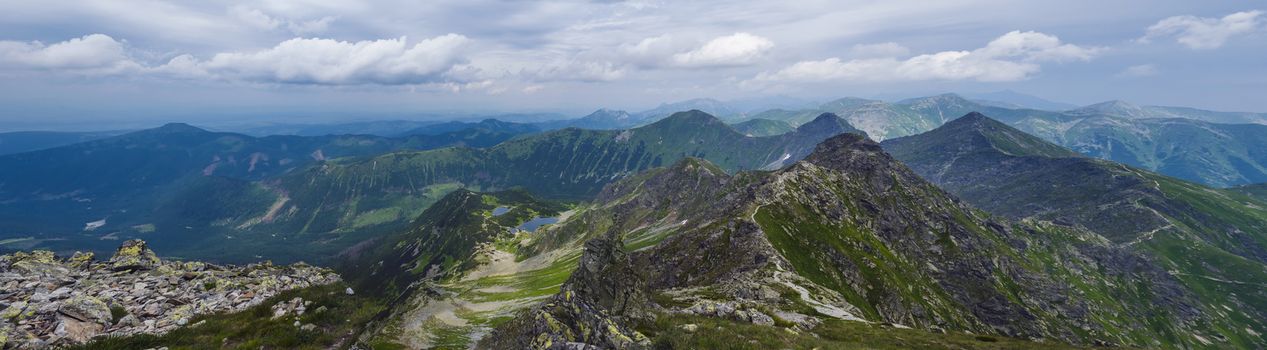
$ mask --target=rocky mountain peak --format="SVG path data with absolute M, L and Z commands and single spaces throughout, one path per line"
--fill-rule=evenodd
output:
M 848 124 L 844 119 L 833 113 L 822 113 L 809 122 L 801 125 L 798 129 L 803 128 L 807 128 L 812 129 L 824 125 L 831 125 Z
M 674 113 L 671 115 L 651 125 L 691 124 L 699 125 L 716 124 L 724 124 L 717 117 L 697 109 L 692 109 L 692 110 Z
M 978 112 L 972 112 L 950 121 L 934 130 L 921 134 L 885 141 L 885 148 L 904 154 L 917 153 L 940 154 L 959 154 L 987 150 L 994 153 L 1000 153 L 1010 156 L 1037 156 L 1055 158 L 1080 157 L 1077 153 L 1023 132 Z M 945 152 L 951 149 L 955 152 Z
M 844 133 L 827 139 L 819 144 L 810 155 L 803 161 L 820 166 L 840 170 L 847 170 L 856 169 L 860 166 L 872 167 L 881 164 L 895 163 L 896 161 L 885 152 L 878 143 L 858 134 Z

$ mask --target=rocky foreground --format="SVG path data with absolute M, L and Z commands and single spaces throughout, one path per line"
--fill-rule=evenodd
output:
M 124 243 L 108 261 L 94 260 L 93 253 L 76 253 L 68 258 L 60 258 L 48 251 L 20 252 L 0 257 L 0 349 L 47 347 L 81 343 L 100 335 L 160 334 L 188 324 L 195 315 L 239 311 L 261 303 L 283 291 L 338 282 L 340 277 L 330 270 L 299 263 L 287 266 L 275 266 L 268 262 L 242 266 L 216 265 L 199 262 L 167 261 L 160 259 L 139 240 L 132 240 Z

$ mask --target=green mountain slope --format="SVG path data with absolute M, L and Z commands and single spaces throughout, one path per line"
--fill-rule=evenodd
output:
M 638 126 L 640 121 L 636 119 L 626 111 L 607 109 L 603 108 L 595 111 L 590 114 L 580 118 L 542 122 L 534 124 L 545 130 L 550 130 L 574 127 L 583 129 L 604 130 L 608 130 L 625 129 Z
M 318 218 L 301 226 L 288 226 L 300 232 L 328 232 L 342 226 L 341 221 L 358 213 L 385 207 L 396 201 L 412 198 L 413 194 L 429 191 L 429 185 L 454 184 L 474 189 L 493 190 L 523 187 L 550 198 L 575 199 L 589 198 L 609 182 L 649 168 L 660 167 L 687 156 L 710 159 L 729 171 L 780 167 L 804 156 L 821 140 L 840 133 L 855 131 L 834 116 L 826 115 L 794 132 L 772 137 L 746 137 L 712 116 L 697 111 L 680 113 L 647 126 L 623 131 L 606 131 L 566 129 L 515 139 L 487 149 L 454 148 L 416 152 L 399 152 L 373 157 L 332 161 L 280 178 L 277 185 L 294 202 L 294 218 Z
M 1040 140 L 982 116 L 969 115 L 928 133 L 887 141 L 884 147 L 922 176 L 969 202 L 996 213 L 1016 218 L 1037 218 L 1086 227 L 1103 235 L 1117 244 L 1150 256 L 1164 266 L 1200 299 L 1205 309 L 1216 310 L 1227 304 L 1240 305 L 1214 326 L 1235 344 L 1256 344 L 1261 341 L 1252 330 L 1260 327 L 1267 300 L 1263 294 L 1248 291 L 1267 282 L 1267 234 L 1267 213 L 1260 202 L 1238 193 L 1210 188 L 1099 159 L 1063 156 L 1049 152 L 1004 152 L 992 142 L 973 142 L 969 140 L 1013 139 L 1020 137 L 1030 144 L 1047 144 Z
M 1244 124 L 1248 123 L 1261 124 L 1267 123 L 1267 114 L 1261 113 L 1235 112 L 1218 112 L 1185 107 L 1141 106 L 1118 100 L 1113 100 L 1094 104 L 1067 111 L 1067 114 L 1077 116 L 1107 116 L 1131 119 L 1169 119 L 1180 118 L 1215 123 Z
M 402 149 L 428 149 L 458 145 L 487 146 L 510 139 L 517 134 L 489 133 L 481 129 L 467 129 L 437 134 L 394 138 L 355 135 L 310 137 L 294 136 L 253 137 L 239 134 L 211 132 L 183 124 L 171 124 L 164 127 L 55 148 L 0 157 L 0 207 L 0 240 L 18 239 L 27 245 L 39 245 L 57 249 L 93 248 L 107 251 L 121 236 L 153 239 L 156 246 L 180 255 L 184 250 L 168 243 L 196 246 L 204 239 L 241 226 L 251 226 L 289 213 L 270 209 L 271 203 L 284 204 L 286 192 L 273 186 L 277 178 L 315 163 L 334 158 L 379 154 Z M 363 223 L 372 223 L 393 215 L 383 212 L 356 219 Z M 410 203 L 428 203 L 438 198 L 415 197 Z
M 681 327 L 725 321 L 746 332 L 700 331 L 703 338 L 728 337 L 764 342 L 778 349 L 798 344 L 798 333 L 819 339 L 840 339 L 844 324 L 868 329 L 864 321 L 958 334 L 967 332 L 1085 343 L 1167 346 L 1202 344 L 1198 337 L 1214 338 L 1213 310 L 1195 308 L 1195 296 L 1161 267 L 1092 233 L 1035 221 L 1013 222 L 994 218 L 957 201 L 889 157 L 876 144 L 851 134 L 829 139 L 802 162 L 775 172 L 746 172 L 731 176 L 700 160 L 692 160 L 612 184 L 583 212 L 571 217 L 610 217 L 611 224 L 597 225 L 585 220 L 564 220 L 552 232 L 582 231 L 588 239 L 575 271 L 557 294 L 503 323 L 479 345 L 491 348 L 523 348 L 586 344 L 606 348 L 648 348 L 656 344 L 681 344 Z M 792 334 L 791 338 L 772 337 L 768 334 Z M 817 345 L 842 346 L 825 340 Z
M 778 135 L 793 131 L 795 129 L 790 123 L 783 121 L 767 119 L 751 119 L 730 125 L 741 133 L 750 136 L 771 136 Z
M 1017 127 L 1063 145 L 1081 153 L 1155 171 L 1174 177 L 1219 187 L 1267 181 L 1267 125 L 1249 124 L 1217 124 L 1187 119 L 1134 119 L 1106 116 L 1091 116 L 1081 119 L 1060 123 L 1052 123 L 1041 120 L 1028 120 L 1017 123 Z
M 453 121 L 449 122 L 432 124 L 418 127 L 398 134 L 397 136 L 430 135 L 439 135 L 461 131 L 478 130 L 490 133 L 501 133 L 518 135 L 538 132 L 542 130 L 539 126 L 532 124 L 509 122 L 493 119 L 485 119 L 478 122 L 469 122 Z
M 1267 202 L 1267 183 L 1261 184 L 1245 185 L 1231 188 L 1230 190 L 1238 192 L 1249 196 L 1264 202 Z
M 10 132 L 0 133 L 0 155 L 4 155 L 27 152 L 63 146 L 81 142 L 90 141 L 119 135 L 125 133 L 121 131 L 83 132 L 55 132 L 33 131 L 24 131 L 22 132 Z
M 180 256 L 241 261 L 265 256 L 280 261 L 329 259 L 344 249 L 389 232 L 400 230 L 422 211 L 449 192 L 459 188 L 486 191 L 526 188 L 552 199 L 587 199 L 611 181 L 688 156 L 711 159 L 729 171 L 780 167 L 804 156 L 821 140 L 840 133 L 857 131 L 835 116 L 825 115 L 793 132 L 771 137 L 746 137 L 712 116 L 699 112 L 683 112 L 641 128 L 614 131 L 567 129 L 517 137 L 488 148 L 453 148 L 385 153 L 366 157 L 354 156 L 316 161 L 309 158 L 310 165 L 289 169 L 301 161 L 288 162 L 286 168 L 257 166 L 253 173 L 244 163 L 227 161 L 212 174 L 226 176 L 226 181 L 196 181 L 202 174 L 198 158 L 213 159 L 213 155 L 189 156 L 184 164 L 170 162 L 169 178 L 161 179 L 141 174 L 112 177 L 118 179 L 153 178 L 155 187 L 116 184 L 131 191 L 119 195 L 126 200 L 109 199 L 116 207 L 102 207 L 64 199 L 67 208 L 91 208 L 82 212 L 48 211 L 49 205 L 31 211 L 58 217 L 15 219 L 24 213 L 10 210 L 13 227 L 49 229 L 46 238 L 74 238 L 66 241 L 28 240 L 31 244 L 69 248 L 87 244 L 109 245 L 97 237 L 126 238 L 143 235 L 157 246 Z M 329 140 L 321 144 L 311 144 L 328 154 L 353 155 L 365 149 L 417 146 L 419 138 L 433 139 L 441 135 L 393 139 L 352 136 L 320 138 L 286 137 L 300 141 Z M 206 138 L 208 152 L 227 152 L 215 147 L 225 138 L 256 143 L 283 138 L 254 139 L 237 135 L 194 132 Z M 176 151 L 190 147 L 165 147 L 161 144 L 147 148 L 119 147 L 123 153 L 156 148 Z M 282 142 L 277 147 L 299 155 L 310 149 Z M 106 224 L 92 231 L 82 231 L 85 223 L 106 217 Z M 220 159 L 242 159 L 237 153 L 221 154 Z M 45 222 L 62 219 L 62 226 L 44 226 Z M 207 193 L 242 193 L 238 196 L 211 195 Z M 328 150 L 330 144 L 350 146 Z M 251 151 L 245 145 L 231 150 Z M 274 175 L 255 174 L 263 169 Z M 30 236 L 19 229 L 17 237 Z M 276 165 L 280 156 L 270 156 Z M 179 139 L 197 141 L 196 136 Z M 66 181 L 51 181 L 62 186 Z

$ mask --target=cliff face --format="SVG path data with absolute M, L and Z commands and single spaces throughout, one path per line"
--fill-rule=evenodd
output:
M 1208 337 L 1210 315 L 1195 307 L 1193 294 L 1154 263 L 1091 232 L 1034 221 L 1013 222 L 988 215 L 961 202 L 927 182 L 885 153 L 876 143 L 848 133 L 826 140 L 802 161 L 776 172 L 748 172 L 732 176 L 717 172 L 707 162 L 689 160 L 608 186 L 587 215 L 610 217 L 618 223 L 587 234 L 592 237 L 576 271 L 555 296 L 497 328 L 481 345 L 543 348 L 639 348 L 648 346 L 662 324 L 701 317 L 786 328 L 791 332 L 822 332 L 823 321 L 859 320 L 939 331 L 963 331 L 1023 338 L 1043 338 L 1078 344 L 1120 344 L 1124 345 L 1199 344 L 1203 334 Z M 559 230 L 569 230 L 573 222 L 563 222 Z
M 159 258 L 139 239 L 124 243 L 108 261 L 94 260 L 92 253 L 78 253 L 68 258 L 61 258 L 48 251 L 38 251 L 0 256 L 0 327 L 0 348 L 40 348 L 82 343 L 100 335 L 160 334 L 188 324 L 195 315 L 240 311 L 263 302 L 283 291 L 338 282 L 340 277 L 329 270 L 301 264 L 274 266 L 269 263 L 240 266 L 224 266 L 195 262 L 166 261 Z

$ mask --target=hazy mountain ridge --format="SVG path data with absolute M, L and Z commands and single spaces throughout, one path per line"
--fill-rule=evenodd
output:
M 1262 150 L 1267 149 L 1267 131 L 1265 114 L 1205 111 L 1189 108 L 1138 106 L 1120 101 L 1112 101 L 1061 112 L 987 105 L 966 99 L 956 94 L 944 94 L 892 102 L 854 98 L 844 98 L 825 103 L 814 109 L 796 110 L 770 110 L 755 114 L 752 118 L 778 120 L 798 125 L 820 112 L 830 112 L 840 116 L 879 141 L 926 132 L 967 113 L 980 112 L 1032 134 L 1085 154 L 1151 170 L 1188 180 L 1219 187 L 1267 181 L 1267 159 Z M 1243 124 L 1219 124 L 1233 122 Z
M 257 255 L 284 261 L 330 257 L 345 247 L 401 228 L 424 209 L 454 189 L 497 190 L 523 187 L 550 198 L 582 199 L 592 195 L 610 181 L 689 156 L 711 158 L 729 170 L 776 168 L 805 156 L 822 139 L 856 129 L 828 114 L 796 131 L 772 137 L 746 137 L 711 115 L 696 111 L 682 113 L 644 127 L 620 131 L 565 129 L 513 138 L 485 149 L 460 147 L 418 151 L 389 152 L 395 149 L 410 149 L 426 141 L 479 129 L 466 129 L 439 135 L 391 139 L 369 136 L 338 136 L 316 137 L 278 136 L 262 138 L 203 131 L 189 126 L 175 125 L 136 134 L 105 144 L 83 144 L 48 152 L 64 152 L 63 156 L 34 155 L 9 159 L 16 164 L 45 164 L 83 169 L 95 167 L 146 172 L 142 166 L 111 167 L 122 158 L 148 164 L 152 150 L 198 149 L 194 146 L 163 147 L 178 144 L 203 145 L 206 154 L 172 153 L 179 161 L 165 161 L 153 175 L 133 174 L 104 177 L 96 173 L 77 182 L 48 177 L 27 177 L 28 186 L 19 181 L 21 174 L 11 173 L 4 189 L 11 200 L 5 219 L 17 238 L 32 237 L 27 244 L 98 245 L 107 250 L 110 243 L 97 238 L 145 236 L 164 251 L 239 262 Z M 132 158 L 118 156 L 49 163 L 48 159 L 79 159 L 86 150 L 105 147 Z M 42 193 L 76 193 L 70 197 L 46 201 L 32 196 Z M 269 154 L 253 167 L 244 160 L 257 153 Z M 84 224 L 104 218 L 99 227 L 84 232 Z M 147 187 L 124 182 L 133 179 L 149 179 Z M 21 188 L 42 191 L 19 198 Z M 55 190 L 42 188 L 41 182 L 66 187 Z M 56 170 L 68 174 L 88 174 L 81 170 Z M 70 236 L 75 241 L 45 241 Z M 98 206 L 75 198 L 105 202 Z M 303 250 L 292 249 L 297 244 L 311 245 Z M 204 159 L 221 161 L 209 167 Z M 197 247 L 214 247 L 215 253 Z
M 1267 276 L 1267 214 L 1262 210 L 1267 204 L 1233 192 L 1209 188 L 1103 160 L 1045 152 L 1006 152 L 965 141 L 973 139 L 1004 139 L 987 135 L 1004 133 L 1023 136 L 1028 144 L 1046 144 L 1043 148 L 1058 147 L 982 116 L 970 115 L 927 133 L 884 142 L 886 148 L 917 172 L 951 192 L 992 212 L 1015 218 L 1036 218 L 1085 227 L 1103 235 L 1120 246 L 1133 249 L 1170 268 L 1169 274 L 1177 278 L 1200 299 L 1207 313 L 1216 312 L 1226 303 L 1240 305 L 1229 317 L 1213 319 L 1212 323 L 1225 330 L 1223 335 L 1243 345 L 1260 341 L 1255 332 L 1241 331 L 1245 327 L 1264 327 L 1261 322 L 1267 297 L 1240 287 L 1262 284 Z M 1208 265 L 1238 266 L 1233 271 Z
M 517 135 L 504 133 L 486 133 L 479 129 L 468 129 L 432 135 L 397 138 L 357 135 L 304 137 L 300 136 L 271 136 L 258 138 L 240 134 L 212 132 L 184 124 L 170 124 L 165 126 L 104 139 L 33 152 L 0 156 L 0 175 L 0 226 L 6 236 L 34 244 L 46 243 L 69 248 L 84 248 L 61 240 L 71 236 L 78 243 L 106 250 L 118 236 L 152 235 L 159 227 L 158 234 L 169 238 L 181 236 L 192 230 L 224 226 L 230 221 L 255 220 L 246 216 L 255 214 L 264 222 L 284 213 L 265 213 L 271 203 L 283 201 L 284 195 L 276 195 L 267 183 L 255 184 L 248 182 L 278 177 L 311 164 L 331 158 L 374 155 L 401 149 L 428 149 L 457 145 L 480 147 L 502 142 Z M 166 251 L 180 252 L 166 239 L 153 239 L 153 243 Z M 219 177 L 224 179 L 213 181 L 207 177 Z
M 116 136 L 127 132 L 125 131 L 77 132 L 29 131 L 28 131 L 0 133 L 0 156 L 4 155 L 35 151 Z
M 1167 175 L 1219 187 L 1267 181 L 1267 125 L 1251 124 L 1220 124 L 1180 118 L 1160 119 L 1132 119 L 1104 116 L 1094 116 L 1057 124 L 1031 120 L 1014 124 L 1019 128 L 1064 145 L 1081 153 L 1163 173 Z

